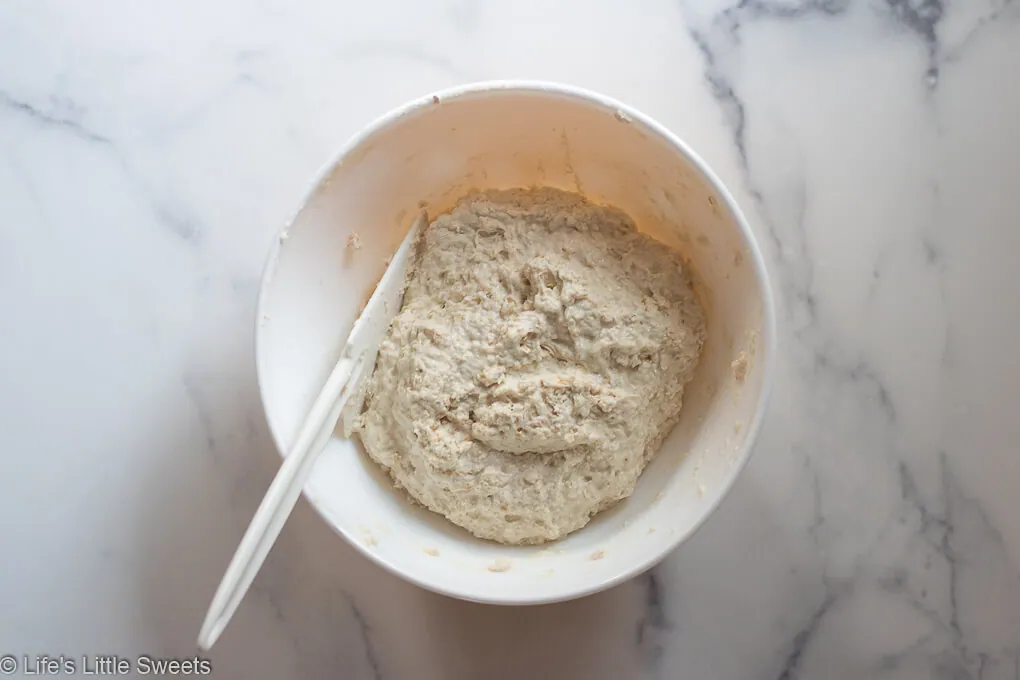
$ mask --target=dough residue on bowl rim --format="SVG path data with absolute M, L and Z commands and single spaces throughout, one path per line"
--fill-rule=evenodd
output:
M 509 560 L 504 558 L 496 558 L 487 568 L 487 570 L 494 573 L 500 573 L 505 572 L 511 569 L 513 563 Z

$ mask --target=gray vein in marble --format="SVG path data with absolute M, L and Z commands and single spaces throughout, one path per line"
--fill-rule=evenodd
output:
M 817 608 L 804 626 L 794 637 L 791 643 L 789 653 L 776 680 L 793 680 L 798 677 L 798 671 L 804 654 L 819 628 L 823 620 L 838 598 L 830 588 L 825 598 Z
M 293 608 L 293 603 L 287 601 L 290 595 L 285 588 L 281 587 L 281 571 L 286 572 L 284 560 L 274 560 L 264 565 L 255 581 L 250 588 L 249 597 L 255 596 L 259 604 L 264 604 L 272 621 L 286 637 L 293 648 L 299 652 L 303 650 L 303 642 L 296 629 L 294 620 L 285 611 L 285 606 Z
M 945 62 L 950 63 L 956 62 L 981 34 L 985 30 L 993 24 L 1008 16 L 1008 12 L 1012 10 L 1020 10 L 1020 4 L 1014 0 L 1002 0 L 1000 4 L 988 14 L 979 18 L 971 28 L 957 44 L 947 49 L 945 55 Z M 1015 18 L 1020 18 L 1020 11 L 1017 11 Z
M 942 529 L 942 538 L 939 553 L 945 560 L 949 571 L 948 593 L 949 599 L 949 619 L 948 624 L 953 637 L 954 645 L 962 656 L 966 657 L 967 653 L 959 620 L 959 576 L 958 563 L 953 550 L 953 541 L 956 528 L 953 522 L 953 504 L 945 453 L 940 451 L 939 464 L 942 480 L 942 491 L 944 495 L 945 513 L 945 519 Z
M 40 125 L 66 131 L 78 138 L 88 142 L 109 144 L 111 140 L 104 136 L 85 127 L 81 121 L 83 110 L 68 100 L 53 100 L 51 110 L 44 110 L 30 103 L 16 98 L 7 92 L 0 90 L 0 107 L 26 116 Z
M 983 29 L 1004 17 L 1015 4 L 1015 0 L 1003 0 L 987 14 L 979 17 L 957 45 L 947 45 L 939 33 L 939 27 L 948 9 L 945 0 L 878 0 L 871 5 L 883 12 L 899 27 L 914 34 L 923 43 L 927 64 L 923 81 L 930 92 L 937 87 L 942 64 L 956 61 Z M 715 19 L 713 27 L 723 29 L 732 41 L 739 42 L 740 32 L 747 22 L 765 20 L 790 21 L 814 17 L 840 17 L 857 4 L 866 4 L 852 0 L 804 0 L 800 2 L 787 3 L 774 0 L 741 0 L 736 4 L 720 12 Z M 705 42 L 696 40 L 704 52 Z M 720 87 L 715 82 L 713 88 Z
M 210 455 L 217 457 L 217 440 L 215 436 L 212 417 L 212 407 L 201 388 L 199 378 L 194 373 L 187 371 L 182 376 L 182 383 L 186 393 L 195 408 L 196 416 L 202 429 L 202 433 Z
M 773 0 L 740 0 L 739 4 L 725 10 L 720 14 L 719 21 L 734 33 L 740 28 L 741 21 L 746 19 L 755 20 L 764 19 L 787 20 L 799 19 L 811 16 L 825 16 L 834 17 L 842 15 L 850 6 L 853 0 L 807 0 L 797 3 L 792 3 L 777 2 Z
M 823 505 L 820 475 L 813 465 L 810 457 L 803 447 L 795 444 L 793 448 L 795 453 L 802 457 L 804 466 L 809 476 L 812 500 L 812 518 L 808 530 L 808 534 L 815 545 L 820 546 L 822 542 L 822 532 L 825 522 L 825 516 L 823 510 Z
M 927 55 L 928 64 L 926 76 L 928 86 L 933 88 L 937 85 L 939 74 L 939 64 L 941 48 L 940 41 L 936 31 L 938 25 L 944 14 L 944 6 L 942 0 L 886 0 L 892 15 L 899 23 L 918 35 L 923 42 Z
M 705 59 L 705 81 L 728 121 L 747 189 L 759 209 L 780 266 L 775 273 L 793 317 L 793 335 L 801 347 L 792 356 L 799 359 L 810 395 L 822 389 L 842 391 L 849 388 L 871 403 L 884 422 L 875 441 L 892 461 L 903 505 L 918 513 L 918 533 L 926 547 L 919 549 L 894 543 L 899 535 L 890 527 L 896 516 L 884 521 L 874 545 L 856 554 L 852 571 L 837 578 L 830 573 L 828 549 L 837 539 L 824 530 L 831 520 L 822 505 L 824 486 L 838 481 L 823 478 L 812 462 L 817 444 L 814 437 L 793 444 L 807 469 L 815 509 L 807 532 L 822 557 L 821 573 L 826 595 L 794 637 L 778 677 L 782 680 L 798 678 L 811 645 L 843 596 L 869 585 L 900 599 L 932 625 L 934 630 L 906 648 L 878 659 L 878 668 L 895 666 L 906 660 L 925 666 L 934 678 L 981 678 L 991 666 L 1011 668 L 1014 675 L 1018 674 L 1016 643 L 1005 649 L 995 647 L 979 629 L 968 630 L 966 620 L 984 621 L 986 613 L 975 619 L 978 602 L 964 598 L 964 578 L 971 593 L 976 586 L 971 575 L 964 576 L 960 558 L 959 489 L 950 472 L 945 451 L 937 453 L 944 511 L 936 511 L 923 498 L 906 455 L 924 465 L 923 453 L 900 452 L 889 438 L 898 419 L 896 405 L 885 378 L 852 341 L 827 335 L 813 290 L 813 265 L 808 249 L 804 207 L 807 194 L 803 167 L 795 186 L 784 186 L 778 207 L 754 171 L 747 137 L 748 111 L 729 68 L 729 50 L 740 49 L 740 31 L 748 20 L 765 18 L 790 20 L 817 14 L 837 15 L 847 4 L 781 6 L 746 0 L 705 23 L 689 26 L 691 37 Z M 936 87 L 940 54 L 938 31 L 945 9 L 939 2 L 889 0 L 886 4 L 890 16 L 922 39 L 928 55 L 928 87 Z M 944 253 L 927 227 L 919 236 L 920 260 L 942 272 L 946 266 Z M 976 499 L 970 505 L 1002 552 L 1001 563 L 1011 570 L 1005 551 Z M 890 540 L 892 553 L 875 557 L 881 541 Z M 927 573 L 932 559 L 945 564 L 945 572 Z M 932 603 L 932 587 L 945 597 Z M 881 263 L 875 264 L 874 279 L 881 279 Z M 1012 582 L 1003 590 L 1014 592 L 1017 584 Z M 967 546 L 979 539 L 967 538 Z M 936 182 L 933 196 L 940 194 Z
M 157 220 L 166 227 L 172 233 L 184 241 L 194 241 L 200 238 L 202 231 L 199 222 L 178 207 L 172 207 L 165 203 L 158 203 L 154 205 L 154 210 Z
M 153 194 L 146 182 L 132 169 L 125 157 L 118 153 L 116 148 L 112 144 L 109 148 L 114 155 L 116 162 L 120 168 L 126 181 L 132 186 L 139 195 L 147 198 L 156 221 L 177 239 L 196 247 L 201 244 L 204 228 L 202 222 L 174 197 L 159 198 Z
M 282 606 L 276 593 L 276 589 L 270 587 L 266 587 L 258 591 L 265 599 L 274 620 L 283 625 L 286 620 Z
M 806 209 L 807 195 L 806 179 L 802 174 L 796 190 L 794 213 L 790 221 L 791 238 L 781 238 L 777 227 L 778 221 L 771 213 L 770 204 L 753 177 L 747 148 L 746 131 L 747 116 L 744 102 L 738 94 L 733 83 L 719 63 L 718 53 L 733 46 L 718 44 L 738 40 L 736 31 L 741 26 L 733 10 L 726 10 L 732 13 L 723 23 L 728 25 L 721 31 L 704 32 L 692 27 L 688 28 L 689 34 L 705 60 L 705 79 L 728 121 L 747 189 L 762 215 L 775 255 L 784 265 L 778 273 L 784 299 L 798 304 L 797 310 L 805 316 L 807 326 L 812 325 L 817 316 L 817 301 L 812 291 L 813 267 L 808 255 L 803 221 Z M 755 2 L 747 5 L 760 14 L 772 5 Z
M 928 265 L 935 265 L 940 263 L 943 258 L 943 254 L 934 242 L 927 236 L 922 236 L 921 243 L 924 255 L 925 261 Z
M 83 124 L 82 119 L 85 108 L 66 98 L 50 96 L 51 107 L 47 110 L 12 96 L 6 91 L 0 90 L 0 108 L 22 115 L 41 126 L 64 131 L 81 140 L 103 146 L 123 172 L 125 179 L 144 195 L 150 194 L 129 166 L 126 160 L 117 150 L 111 138 L 94 131 Z M 202 227 L 199 221 L 179 206 L 167 201 L 153 201 L 153 212 L 157 222 L 178 238 L 186 242 L 198 243 L 202 234 Z M 19 173 L 24 179 L 28 183 L 27 174 Z M 34 194 L 35 203 L 42 205 Z
M 365 654 L 366 660 L 375 680 L 383 680 L 380 662 L 376 652 L 372 637 L 372 630 L 359 607 L 350 595 L 345 593 L 344 595 L 348 602 L 353 616 L 358 626 Z
M 931 664 L 932 678 L 982 678 L 989 661 L 1001 662 L 1007 658 L 1014 664 L 1014 674 L 1020 673 L 1020 638 L 1000 654 L 993 649 L 981 648 L 981 641 L 968 633 L 962 621 L 964 608 L 973 606 L 961 599 L 961 559 L 967 559 L 961 553 L 961 531 L 970 531 L 961 525 L 960 514 L 965 503 L 975 515 L 980 527 L 997 550 L 1005 552 L 1002 536 L 991 523 L 978 501 L 964 496 L 950 468 L 946 452 L 939 452 L 938 459 L 941 511 L 935 510 L 922 498 L 913 474 L 904 463 L 899 466 L 900 488 L 904 505 L 917 513 L 919 520 L 917 534 L 934 555 L 943 561 L 947 570 L 946 587 L 947 602 L 944 613 L 928 603 L 929 591 L 923 585 L 918 593 L 909 570 L 897 568 L 878 576 L 877 581 L 880 587 L 891 595 L 902 596 L 908 604 L 947 638 L 946 645 L 939 644 L 939 638 L 930 636 L 921 639 L 916 645 L 886 659 L 883 663 L 892 664 L 913 654 L 926 652 Z M 1014 581 L 1020 580 L 1017 574 L 1011 574 Z M 1008 597 L 1008 588 L 1001 594 Z M 931 564 L 925 561 L 925 571 Z
M 937 549 L 944 555 L 946 543 L 945 535 L 947 529 L 946 520 L 933 512 L 923 500 L 913 475 L 905 463 L 901 461 L 898 466 L 901 496 L 908 506 L 916 510 L 920 517 L 920 529 L 919 534 L 928 542 L 930 546 Z M 936 532 L 936 536 L 932 537 L 932 532 Z
M 872 386 L 879 404 L 891 424 L 896 420 L 895 408 L 888 389 L 875 370 L 861 359 L 838 358 L 822 337 L 805 338 L 804 333 L 811 329 L 817 337 L 816 323 L 819 312 L 817 298 L 813 291 L 814 266 L 808 250 L 804 220 L 807 208 L 808 191 L 806 174 L 802 168 L 794 185 L 786 187 L 790 197 L 789 218 L 783 221 L 775 215 L 772 202 L 768 200 L 755 178 L 748 153 L 746 134 L 747 116 L 745 105 L 732 80 L 719 63 L 718 53 L 739 44 L 738 32 L 745 19 L 738 12 L 757 18 L 793 19 L 814 14 L 834 17 L 845 11 L 848 3 L 824 0 L 793 5 L 782 5 L 756 0 L 744 0 L 734 8 L 726 10 L 713 21 L 714 30 L 704 31 L 689 26 L 689 34 L 705 59 L 705 79 L 729 121 L 746 188 L 760 211 L 775 254 L 781 265 L 777 273 L 783 297 L 802 318 L 796 320 L 793 327 L 794 334 L 810 348 L 809 371 L 822 369 L 844 381 L 863 382 Z M 779 229 L 780 223 L 787 226 L 782 236 Z
M 748 22 L 767 20 L 790 21 L 813 17 L 838 17 L 846 13 L 854 4 L 851 0 L 805 0 L 801 2 L 787 3 L 770 0 L 741 0 L 735 5 L 725 9 L 715 17 L 712 28 L 719 30 L 733 43 L 740 43 L 740 33 Z M 915 34 L 922 41 L 927 57 L 927 66 L 924 81 L 930 91 L 937 86 L 944 51 L 938 33 L 938 26 L 945 12 L 944 0 L 881 0 L 879 5 L 897 25 Z M 738 120 L 735 125 L 741 157 L 746 158 L 743 146 L 743 107 L 726 81 L 713 75 L 715 56 L 704 32 L 688 29 L 709 64 L 708 79 L 717 98 L 729 108 L 739 108 Z M 1002 8 L 993 15 L 1001 14 Z
M 873 397 L 885 419 L 888 425 L 893 425 L 897 419 L 896 409 L 886 383 L 869 364 L 863 361 L 858 361 L 853 363 L 841 362 L 834 359 L 832 353 L 816 349 L 814 353 L 814 360 L 817 368 L 826 370 L 831 376 L 840 378 L 859 387 L 865 387 L 866 391 L 873 391 Z
M 663 641 L 664 633 L 672 630 L 673 626 L 666 614 L 666 605 L 662 590 L 661 581 L 656 567 L 641 576 L 638 582 L 643 591 L 643 612 L 636 625 L 636 642 L 644 657 L 645 662 L 653 666 L 657 665 L 661 659 L 664 652 Z
M 732 129 L 736 147 L 742 166 L 746 174 L 747 166 L 747 153 L 745 143 L 745 132 L 746 116 L 743 102 L 736 94 L 732 85 L 717 65 L 715 51 L 710 45 L 706 36 L 702 32 L 689 28 L 689 34 L 703 56 L 705 60 L 705 78 L 715 98 L 723 109 Z
M 943 488 L 946 518 L 941 551 L 949 569 L 949 596 L 950 608 L 948 624 L 952 633 L 953 646 L 960 656 L 972 666 L 976 663 L 984 666 L 986 654 L 971 649 L 961 623 L 961 602 L 960 598 L 961 558 L 957 545 L 960 541 L 957 536 L 959 528 L 957 520 L 960 509 L 957 504 L 967 503 L 978 516 L 980 523 L 991 533 L 996 547 L 1001 549 L 1003 545 L 1002 536 L 990 522 L 984 510 L 976 499 L 966 499 L 949 469 L 945 453 L 941 451 L 939 459 Z M 1020 652 L 1020 638 L 1015 643 Z M 980 666 L 977 673 L 981 677 Z

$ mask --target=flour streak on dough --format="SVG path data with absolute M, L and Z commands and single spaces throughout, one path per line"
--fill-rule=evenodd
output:
M 684 388 L 693 375 L 704 340 L 704 319 L 680 254 L 638 232 L 630 218 L 618 210 L 594 205 L 580 196 L 551 189 L 492 192 L 471 195 L 428 227 L 410 270 L 403 305 L 382 344 L 357 429 L 371 458 L 388 470 L 396 485 L 422 504 L 482 538 L 509 544 L 537 544 L 559 538 L 586 525 L 593 515 L 631 494 L 640 474 L 680 416 Z

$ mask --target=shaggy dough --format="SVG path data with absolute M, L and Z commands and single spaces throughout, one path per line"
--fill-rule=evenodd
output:
M 680 255 L 637 231 L 630 217 L 615 209 L 597 206 L 578 195 L 545 188 L 472 194 L 426 228 L 410 269 L 404 303 L 381 346 L 356 428 L 368 453 L 417 501 L 480 537 L 510 544 L 535 544 L 557 539 L 586 525 L 591 516 L 630 495 L 641 472 L 679 418 L 684 387 L 693 375 L 704 339 L 703 315 Z

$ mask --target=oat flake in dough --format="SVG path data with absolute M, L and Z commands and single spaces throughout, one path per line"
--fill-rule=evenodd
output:
M 630 495 L 641 472 L 678 419 L 684 386 L 692 377 L 704 339 L 704 320 L 680 255 L 636 231 L 630 218 L 618 210 L 597 206 L 576 195 L 549 189 L 488 192 L 470 196 L 428 226 L 409 274 L 404 303 L 381 346 L 357 428 L 367 451 L 415 500 L 480 537 L 510 544 L 535 544 L 557 539 L 584 526 L 591 516 Z

